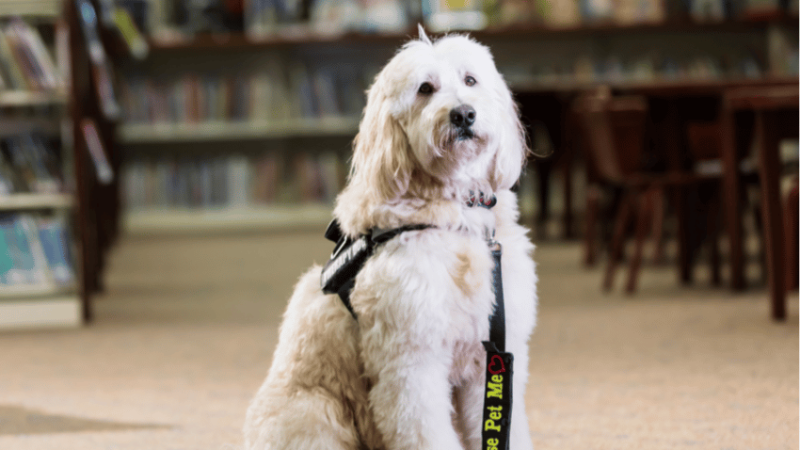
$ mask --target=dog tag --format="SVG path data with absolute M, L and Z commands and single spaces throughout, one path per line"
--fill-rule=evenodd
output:
M 494 343 L 485 340 L 483 344 L 486 350 L 486 366 L 485 389 L 482 429 L 482 450 L 508 450 L 512 402 L 513 357 L 511 353 L 498 351 Z

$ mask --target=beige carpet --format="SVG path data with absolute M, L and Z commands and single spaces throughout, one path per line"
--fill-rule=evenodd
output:
M 107 293 L 97 301 L 97 321 L 90 327 L 72 331 L 0 333 L 0 449 L 235 450 L 241 445 L 240 430 L 247 403 L 265 375 L 275 342 L 280 315 L 295 278 L 313 261 L 324 262 L 331 246 L 316 234 L 277 234 L 228 237 L 127 240 L 115 252 L 109 273 Z M 700 273 L 696 287 L 680 288 L 670 267 L 645 267 L 639 293 L 634 297 L 600 294 L 600 269 L 582 270 L 578 244 L 546 243 L 537 250 L 540 278 L 540 321 L 531 343 L 531 379 L 527 401 L 536 449 L 798 449 L 798 330 L 797 293 L 792 293 L 787 324 L 770 322 L 764 287 L 738 295 L 708 287 Z

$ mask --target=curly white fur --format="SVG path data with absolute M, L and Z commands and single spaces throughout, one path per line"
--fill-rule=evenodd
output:
M 320 267 L 312 267 L 300 280 L 286 310 L 270 372 L 250 405 L 244 429 L 247 450 L 480 449 L 485 363 L 481 341 L 487 340 L 494 299 L 491 283 L 492 259 L 484 237 L 485 229 L 496 229 L 496 239 L 503 244 L 503 282 L 505 294 L 507 349 L 516 356 L 510 448 L 514 450 L 532 449 L 524 400 L 528 365 L 528 340 L 536 321 L 535 269 L 525 228 L 519 226 L 516 196 L 509 190 L 518 178 L 528 150 L 511 93 L 498 72 L 488 49 L 465 36 L 448 36 L 432 42 L 422 33 L 421 39 L 407 43 L 381 71 L 372 86 L 354 148 L 353 169 L 347 186 L 338 198 L 334 213 L 346 234 L 354 237 L 374 227 L 391 228 L 409 224 L 430 224 L 436 227 L 405 233 L 378 248 L 358 275 L 350 300 L 359 319 L 355 321 L 337 297 L 320 292 Z M 462 138 L 450 121 L 450 110 L 464 104 L 473 106 L 476 114 L 472 138 Z M 496 194 L 498 202 L 492 210 L 465 205 L 469 190 Z M 433 89 L 429 94 L 419 93 L 421 84 L 429 82 Z M 477 82 L 465 83 L 468 75 Z

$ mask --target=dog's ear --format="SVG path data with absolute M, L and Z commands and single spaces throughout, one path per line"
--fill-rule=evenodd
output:
M 530 151 L 525 130 L 520 120 L 518 108 L 506 84 L 502 80 L 497 85 L 497 93 L 501 98 L 504 116 L 502 122 L 502 129 L 499 135 L 497 151 L 489 178 L 492 188 L 496 191 L 510 188 L 517 182 Z
M 418 28 L 419 40 L 430 45 L 432 45 L 432 43 L 430 39 L 427 35 L 422 25 L 418 23 Z
M 391 112 L 391 103 L 383 86 L 384 83 L 380 75 L 369 91 L 367 104 L 354 146 L 352 177 L 363 183 L 362 187 L 370 190 L 370 195 L 380 195 L 379 202 L 390 201 L 404 194 L 408 189 L 413 168 L 413 163 L 406 134 Z

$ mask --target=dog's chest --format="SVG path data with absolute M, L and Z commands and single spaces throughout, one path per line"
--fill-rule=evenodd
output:
M 452 364 L 449 378 L 452 385 L 462 385 L 482 374 L 482 362 L 486 354 L 481 343 L 489 338 L 490 319 L 495 301 L 494 289 L 492 284 L 494 261 L 486 241 L 481 238 L 469 240 L 456 251 L 457 266 L 450 272 L 455 289 L 452 293 L 452 301 L 446 302 L 448 309 L 448 338 L 452 355 Z

